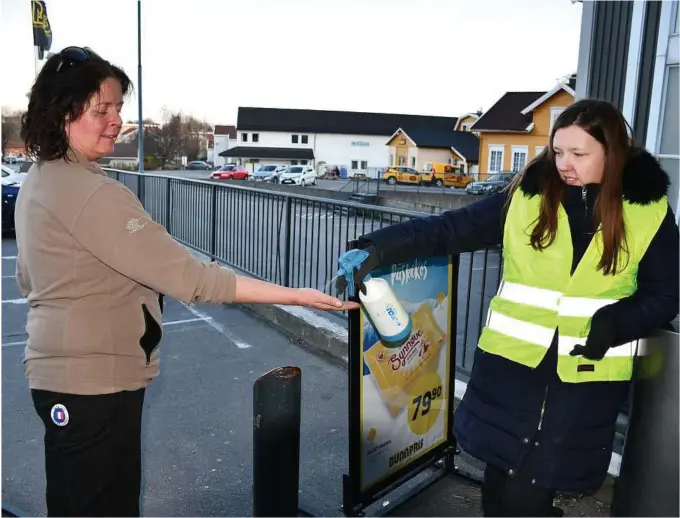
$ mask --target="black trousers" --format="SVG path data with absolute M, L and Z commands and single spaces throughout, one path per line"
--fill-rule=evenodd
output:
M 127 517 L 140 515 L 141 466 L 141 426 L 144 389 L 103 395 L 85 396 L 37 390 L 31 390 L 35 408 L 45 427 L 44 444 L 45 450 L 46 498 L 48 516 L 114 516 Z
M 484 516 L 509 516 L 540 517 L 561 516 L 560 510 L 552 506 L 556 494 L 555 490 L 538 487 L 532 484 L 526 473 L 521 471 L 514 476 L 510 476 L 507 472 L 487 463 L 484 474 L 484 484 L 482 490 L 482 506 Z

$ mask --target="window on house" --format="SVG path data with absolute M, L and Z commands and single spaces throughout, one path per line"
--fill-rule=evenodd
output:
M 521 172 L 525 166 L 527 162 L 528 150 L 528 146 L 512 146 L 512 172 Z
M 241 135 L 242 139 L 241 137 L 242 142 L 248 142 L 248 133 L 242 133 Z
M 292 142 L 293 144 L 297 144 L 299 139 L 299 135 L 292 135 Z
M 358 161 L 354 160 L 352 161 L 351 162 L 351 169 L 353 170 L 357 170 L 358 168 Z
M 308 164 L 308 160 L 301 160 L 300 163 L 300 165 L 306 165 Z
M 559 116 L 565 109 L 564 107 L 553 107 L 551 108 L 550 117 L 550 132 L 552 132 L 552 129 L 554 124 L 556 120 Z
M 301 138 L 301 143 L 304 144 L 308 144 L 308 135 L 302 135 Z
M 298 165 L 298 161 L 296 160 L 292 160 L 291 162 L 291 166 L 292 164 L 293 166 Z
M 394 165 L 394 157 L 391 153 L 389 156 L 389 158 L 388 165 L 390 166 Z
M 504 158 L 504 146 L 496 145 L 489 145 L 489 165 L 488 172 L 493 173 L 502 171 Z
M 411 167 L 414 168 L 416 167 L 416 157 L 412 156 L 411 159 Z
M 361 161 L 361 169 L 363 170 L 367 170 L 368 168 L 368 162 L 366 161 Z
M 399 156 L 398 159 L 398 165 L 401 166 L 406 166 L 407 164 L 407 157 L 403 156 Z
M 258 143 L 259 141 L 259 134 L 257 133 L 253 133 L 252 136 L 252 142 L 254 143 Z

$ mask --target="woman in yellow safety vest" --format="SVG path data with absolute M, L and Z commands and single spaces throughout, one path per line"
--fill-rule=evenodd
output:
M 617 417 L 627 400 L 635 355 L 645 354 L 643 338 L 678 316 L 679 232 L 668 198 L 669 178 L 655 158 L 632 143 L 622 114 L 608 102 L 584 99 L 569 106 L 556 120 L 547 146 L 504 191 L 459 209 L 382 228 L 359 239 L 359 246 L 371 252 L 354 276 L 358 289 L 367 272 L 379 266 L 420 258 L 465 253 L 502 244 L 504 273 L 497 293 L 490 303 L 486 322 L 480 337 L 467 390 L 455 414 L 454 429 L 460 448 L 486 463 L 482 503 L 484 516 L 560 516 L 563 512 L 552 505 L 556 492 L 588 492 L 597 490 L 604 481 L 611 458 Z M 341 292 L 345 289 L 344 277 L 337 285 Z

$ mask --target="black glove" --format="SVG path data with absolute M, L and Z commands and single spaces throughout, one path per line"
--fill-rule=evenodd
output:
M 576 344 L 570 353 L 571 357 L 581 355 L 585 358 L 591 360 L 601 360 L 610 348 L 615 346 L 616 336 L 616 324 L 614 316 L 615 309 L 610 306 L 605 306 L 595 313 L 591 321 L 591 328 L 587 338 L 585 345 Z
M 354 269 L 353 276 L 355 287 L 355 293 L 358 294 L 359 290 L 366 295 L 366 289 L 363 281 L 367 274 L 369 273 L 377 267 L 379 263 L 377 250 L 372 244 L 363 249 L 368 253 L 368 257 L 363 261 L 359 267 Z M 336 289 L 339 296 L 347 289 L 348 284 L 345 276 L 340 276 L 336 281 Z

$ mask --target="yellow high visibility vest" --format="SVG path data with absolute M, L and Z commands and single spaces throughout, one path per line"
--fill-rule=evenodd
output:
M 558 227 L 555 241 L 543 251 L 535 251 L 530 244 L 530 235 L 539 215 L 540 195 L 529 197 L 518 188 L 511 199 L 505 224 L 503 242 L 503 277 L 497 293 L 491 301 L 485 325 L 478 346 L 483 350 L 533 368 L 538 365 L 547 352 L 558 328 L 558 375 L 563 382 L 620 381 L 631 379 L 635 354 L 646 354 L 636 341 L 610 348 L 602 360 L 596 361 L 569 355 L 575 344 L 585 344 L 593 314 L 599 309 L 631 295 L 636 291 L 638 266 L 667 212 L 667 197 L 646 205 L 623 203 L 623 212 L 628 252 L 622 254 L 624 267 L 614 275 L 606 275 L 596 269 L 603 249 L 601 228 L 597 231 L 572 276 L 573 247 L 567 214 L 561 204 L 558 213 Z

